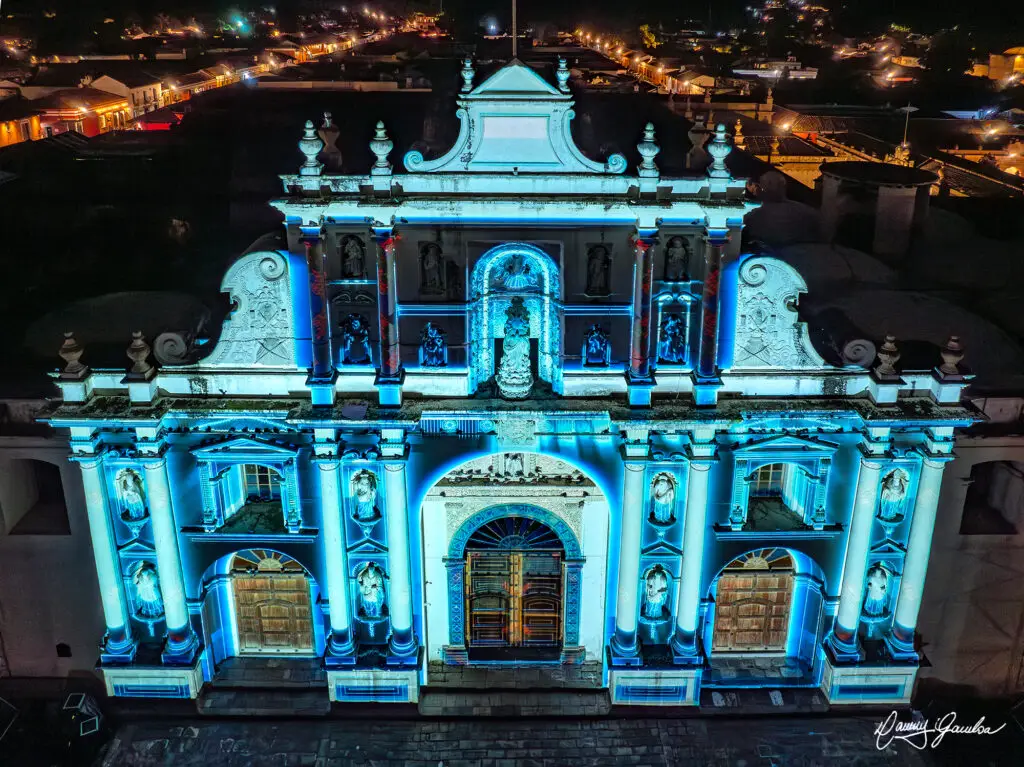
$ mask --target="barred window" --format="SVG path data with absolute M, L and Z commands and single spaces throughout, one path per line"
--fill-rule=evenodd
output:
M 267 466 L 246 464 L 243 469 L 245 484 L 245 491 L 248 498 L 256 497 L 262 500 L 281 500 L 281 476 L 275 471 Z
M 780 463 L 759 467 L 751 484 L 751 496 L 756 497 L 770 497 L 782 495 L 785 465 Z

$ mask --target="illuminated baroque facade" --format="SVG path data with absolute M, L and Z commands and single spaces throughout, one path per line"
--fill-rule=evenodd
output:
M 67 429 L 83 479 L 105 622 L 100 667 L 111 695 L 196 697 L 224 660 L 239 656 L 323 657 L 333 701 L 417 701 L 420 685 L 464 685 L 482 665 L 493 682 L 530 667 L 572 686 L 608 687 L 614 704 L 696 705 L 702 688 L 820 686 L 830 703 L 907 702 L 920 664 L 914 638 L 940 485 L 956 428 L 973 422 L 958 400 L 966 381 L 955 342 L 931 370 L 897 370 L 899 354 L 890 343 L 843 367 L 828 366 L 812 346 L 795 306 L 806 285 L 794 268 L 772 257 L 740 252 L 743 217 L 753 206 L 725 163 L 730 147 L 721 127 L 708 145 L 709 166 L 691 177 L 662 177 L 653 127 L 638 136 L 641 162 L 633 175 L 620 154 L 596 162 L 579 152 L 569 132 L 573 104 L 563 61 L 554 86 L 516 61 L 477 86 L 466 61 L 456 146 L 434 160 L 410 151 L 396 173 L 385 126 L 378 124 L 370 149 L 377 159 L 368 175 L 328 175 L 316 157 L 324 145 L 307 122 L 300 173 L 282 177 L 287 250 L 247 252 L 230 267 L 221 286 L 233 304 L 218 338 L 195 353 L 183 342 L 177 363 L 153 367 L 146 339 L 135 336 L 129 372 L 85 368 L 80 347 L 69 337 L 51 424 Z

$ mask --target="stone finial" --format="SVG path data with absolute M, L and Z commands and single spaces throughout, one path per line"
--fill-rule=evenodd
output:
M 684 114 L 684 118 L 692 122 L 694 115 L 690 98 L 688 96 L 686 103 L 686 108 Z
M 148 360 L 151 352 L 151 348 L 146 341 L 141 331 L 134 331 L 132 335 L 132 341 L 128 348 L 126 353 L 128 358 L 133 362 L 132 366 L 129 370 L 129 375 L 135 377 L 148 378 L 155 370 Z
M 568 81 L 570 77 L 570 72 L 567 66 L 567 60 L 563 57 L 559 57 L 558 62 L 558 68 L 556 71 L 556 76 L 558 83 L 559 90 L 565 93 L 569 93 Z
M 898 349 L 895 336 L 887 335 L 877 354 L 879 363 L 874 370 L 879 377 L 888 378 L 899 376 L 894 365 L 899 361 L 901 356 Z
M 741 150 L 745 148 L 745 139 L 742 130 L 742 123 L 740 118 L 737 118 L 734 127 L 734 143 L 735 147 Z
M 84 348 L 74 337 L 73 332 L 68 331 L 64 333 L 64 340 L 59 352 L 59 356 L 65 361 L 66 365 L 65 369 L 61 372 L 61 378 L 83 378 L 88 372 L 88 367 L 79 361 L 84 352 Z
M 720 123 L 717 127 L 715 131 L 714 137 L 707 150 L 714 160 L 708 170 L 708 175 L 712 178 L 730 178 L 730 173 L 725 164 L 725 160 L 732 150 L 728 142 L 725 125 Z
M 323 165 L 316 159 L 324 147 L 324 143 L 318 135 L 314 124 L 311 120 L 307 120 L 304 127 L 304 134 L 298 144 L 300 152 L 307 158 L 300 169 L 300 175 L 307 176 L 317 176 L 322 173 Z
M 332 170 L 340 170 L 341 166 L 342 155 L 336 144 L 337 140 L 340 135 L 340 131 L 337 126 L 333 123 L 331 112 L 325 111 L 323 115 L 323 123 L 317 132 L 319 137 L 324 143 L 324 148 L 322 152 L 322 158 L 325 166 Z
M 964 348 L 958 336 L 950 336 L 945 345 L 940 352 L 942 360 L 939 370 L 944 376 L 953 376 L 960 375 L 959 365 L 964 357 Z
M 387 175 L 391 175 L 392 171 L 392 167 L 388 160 L 388 156 L 393 149 L 394 145 L 388 136 L 383 121 L 378 121 L 376 125 L 376 130 L 374 138 L 370 141 L 370 148 L 372 152 L 377 158 L 374 165 L 371 170 L 371 175 L 378 176 Z
M 774 135 L 771 140 L 770 145 L 770 149 L 772 156 L 777 158 L 780 153 L 780 140 L 778 136 Z
M 473 67 L 471 57 L 466 57 L 463 62 L 463 66 L 461 72 L 461 76 L 463 80 L 463 84 L 461 90 L 463 93 L 467 93 L 471 91 L 473 86 L 473 81 L 475 73 Z
M 643 177 L 658 176 L 658 169 L 654 161 L 655 156 L 660 152 L 660 148 L 655 142 L 655 132 L 653 123 L 648 122 L 645 127 L 644 131 L 643 140 L 636 146 L 643 159 L 639 167 L 639 175 Z

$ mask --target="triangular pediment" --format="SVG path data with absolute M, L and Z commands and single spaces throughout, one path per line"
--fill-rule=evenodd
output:
M 366 555 L 379 554 L 386 552 L 386 548 L 378 542 L 370 538 L 365 538 L 351 546 L 348 550 L 348 554 L 362 554 Z
M 802 437 L 794 435 L 780 435 L 761 439 L 757 439 L 735 450 L 734 454 L 741 456 L 757 455 L 770 452 L 789 453 L 799 453 L 811 455 L 818 454 L 832 454 L 839 445 L 812 437 Z
M 152 556 L 155 551 L 153 546 L 137 538 L 118 549 L 120 556 L 135 557 L 143 557 Z
M 682 554 L 681 549 L 671 545 L 662 540 L 660 540 L 655 543 L 643 548 L 641 552 L 643 555 L 658 556 L 677 556 Z
M 282 429 L 283 424 L 281 422 L 254 416 L 234 416 L 222 418 L 215 418 L 195 422 L 195 430 L 208 429 L 215 432 L 232 429 L 247 428 L 251 431 L 263 429 L 269 430 Z
M 513 60 L 471 91 L 467 98 L 473 99 L 482 97 L 525 98 L 540 95 L 547 95 L 565 98 L 567 97 L 545 80 L 536 71 L 517 60 Z
M 295 457 L 297 453 L 296 448 L 250 437 L 236 437 L 194 448 L 190 451 L 196 458 L 208 460 L 221 460 L 225 458 L 238 459 L 259 459 L 282 460 Z
M 905 554 L 905 549 L 897 542 L 891 538 L 887 538 L 882 541 L 872 546 L 870 552 L 875 555 L 898 554 Z

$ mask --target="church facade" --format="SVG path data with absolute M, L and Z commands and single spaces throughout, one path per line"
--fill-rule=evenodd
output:
M 840 368 L 822 361 L 795 309 L 806 284 L 786 262 L 740 248 L 744 215 L 755 206 L 725 163 L 731 147 L 723 126 L 707 136 L 705 169 L 676 178 L 660 174 L 653 126 L 637 137 L 640 163 L 631 173 L 622 154 L 593 161 L 572 142 L 569 72 L 561 61 L 554 85 L 515 60 L 478 85 L 467 59 L 459 105 L 460 133 L 453 148 L 433 160 L 411 150 L 396 173 L 386 126 L 378 123 L 369 148 L 377 160 L 367 175 L 329 175 L 317 158 L 325 144 L 310 121 L 298 146 L 307 160 L 272 203 L 283 215 L 288 249 L 248 251 L 223 276 L 232 307 L 217 339 L 177 364 L 152 365 L 148 341 L 135 334 L 129 371 L 88 368 L 88 356 L 69 334 L 61 351 L 67 367 L 55 377 L 63 396 L 46 418 L 70 434 L 71 457 L 81 470 L 106 629 L 99 666 L 111 696 L 196 697 L 228 658 L 323 659 L 332 702 L 416 702 L 421 686 L 465 685 L 481 667 L 497 685 L 528 668 L 572 686 L 606 688 L 618 705 L 698 705 L 702 688 L 819 686 L 832 704 L 907 702 L 921 661 L 916 628 L 941 481 L 957 429 L 975 421 L 959 400 L 967 380 L 955 339 L 930 370 L 902 370 L 892 342 Z

